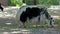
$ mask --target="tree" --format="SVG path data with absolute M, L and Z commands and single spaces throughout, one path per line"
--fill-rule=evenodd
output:
M 34 3 L 32 4 L 37 5 L 37 0 L 33 0 Z

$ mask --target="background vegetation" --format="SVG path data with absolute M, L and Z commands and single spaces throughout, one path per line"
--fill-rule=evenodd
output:
M 13 6 L 22 6 L 23 4 L 30 5 L 35 5 L 39 4 L 48 6 L 53 5 L 59 5 L 60 0 L 8 0 L 8 5 Z

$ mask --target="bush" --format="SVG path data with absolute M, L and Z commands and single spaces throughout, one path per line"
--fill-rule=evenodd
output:
M 48 6 L 53 5 L 58 5 L 60 0 L 38 0 L 37 3 L 40 4 Z
M 24 3 L 23 4 L 22 0 L 8 0 L 8 5 L 11 6 L 22 6 Z

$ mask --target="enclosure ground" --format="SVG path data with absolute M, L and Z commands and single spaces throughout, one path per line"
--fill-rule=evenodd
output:
M 8 8 L 8 7 L 4 9 L 4 12 L 2 12 L 0 11 L 0 34 L 60 34 L 60 13 L 59 13 L 60 11 L 56 11 L 54 12 L 54 11 L 50 12 L 50 15 L 52 13 L 53 16 L 55 20 L 55 27 L 52 28 L 47 26 L 41 27 L 40 25 L 39 27 L 17 28 L 18 25 L 16 24 L 15 18 L 17 18 L 15 17 L 18 10 L 18 8 L 14 7 L 11 8 L 11 7 Z M 59 16 L 57 17 L 57 16 Z M 56 15 L 55 14 L 56 14 Z M 55 17 L 54 16 L 55 16 Z

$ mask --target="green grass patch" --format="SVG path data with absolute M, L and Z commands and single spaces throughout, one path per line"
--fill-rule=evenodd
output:
M 17 27 L 16 23 L 15 25 L 9 25 L 3 24 L 5 25 L 0 25 L 0 29 L 13 29 L 17 28 Z

